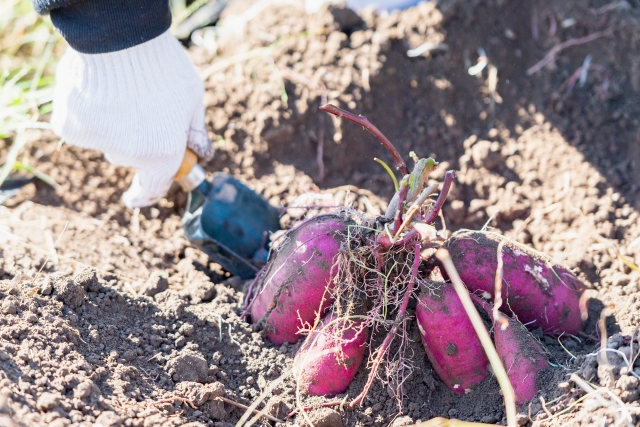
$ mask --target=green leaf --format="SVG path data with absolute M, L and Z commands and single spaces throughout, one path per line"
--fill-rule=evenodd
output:
M 14 170 L 22 170 L 32 174 L 50 186 L 56 191 L 59 189 L 59 185 L 55 181 L 55 180 L 45 173 L 39 170 L 28 165 L 24 164 L 20 162 L 14 162 Z

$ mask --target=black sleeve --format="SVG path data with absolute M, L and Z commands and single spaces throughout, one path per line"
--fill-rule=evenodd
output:
M 171 26 L 171 14 L 168 0 L 33 0 L 34 9 L 40 14 L 50 14 L 52 22 L 73 49 L 83 53 L 93 54 L 104 53 L 121 50 L 143 43 L 156 37 L 165 32 Z

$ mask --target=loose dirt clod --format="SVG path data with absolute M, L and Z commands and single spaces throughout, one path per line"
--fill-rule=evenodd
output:
M 83 284 L 76 284 L 72 279 L 64 277 L 59 277 L 54 282 L 53 287 L 56 293 L 56 298 L 73 308 L 78 308 L 83 304 L 86 297 Z
M 192 381 L 203 383 L 207 380 L 209 367 L 206 360 L 201 354 L 190 351 L 183 351 L 180 355 L 168 361 L 166 367 L 167 372 L 175 382 Z
M 148 280 L 145 283 L 140 290 L 141 293 L 150 297 L 153 297 L 159 293 L 166 291 L 169 286 L 168 278 L 164 277 L 163 273 L 157 271 L 152 273 Z

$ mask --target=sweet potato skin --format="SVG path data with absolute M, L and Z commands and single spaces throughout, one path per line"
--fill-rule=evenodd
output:
M 349 220 L 339 215 L 320 215 L 291 230 L 285 238 L 287 240 L 274 256 L 264 274 L 259 279 L 259 291 L 251 305 L 250 312 L 253 323 L 264 321 L 268 340 L 279 346 L 285 342 L 296 343 L 301 336 L 298 331 L 306 324 L 313 324 L 317 312 L 324 313 L 333 302 L 330 291 L 333 287 L 334 264 L 342 243 L 345 239 Z
M 570 271 L 552 263 L 540 254 L 523 245 L 510 241 L 503 245 L 503 280 L 502 297 L 504 301 L 501 308 L 507 314 L 515 314 L 520 321 L 532 329 L 540 327 L 545 334 L 558 335 L 564 333 L 575 334 L 582 330 L 582 322 L 579 306 L 580 297 L 586 288 Z M 462 230 L 451 236 L 446 245 L 462 279 L 471 292 L 483 291 L 493 295 L 495 277 L 497 266 L 497 247 L 504 237 L 494 233 L 466 230 Z
M 314 331 L 307 337 L 295 356 L 293 367 L 294 376 L 299 379 L 301 389 L 312 395 L 333 396 L 344 392 L 355 376 L 364 357 L 368 336 L 368 332 L 362 321 L 345 321 L 341 319 L 336 320 L 336 316 L 329 312 L 322 320 Z
M 523 404 L 534 398 L 537 392 L 542 388 L 539 379 L 543 372 L 550 368 L 546 354 L 542 347 L 538 342 L 521 323 L 508 316 L 508 327 L 504 330 L 500 325 L 494 324 L 494 341 L 496 349 L 502 361 L 515 394 L 517 404 Z
M 517 404 L 523 404 L 534 398 L 536 394 L 542 387 L 541 377 L 550 367 L 547 353 L 543 347 L 521 323 L 509 316 L 502 315 L 507 322 L 506 328 L 502 321 L 493 321 L 494 344 L 514 391 Z M 475 295 L 470 295 L 475 305 L 487 313 L 491 318 L 493 311 L 493 305 Z
M 471 322 L 463 307 L 461 302 L 452 285 L 440 282 L 429 282 L 429 290 L 423 289 L 419 296 L 416 311 L 416 316 L 424 347 L 428 357 L 437 374 L 448 387 L 458 393 L 466 392 L 485 379 L 489 362 Z

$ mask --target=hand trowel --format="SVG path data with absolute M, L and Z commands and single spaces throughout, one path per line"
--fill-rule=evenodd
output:
M 253 278 L 267 259 L 269 238 L 270 234 L 280 229 L 279 217 L 280 212 L 263 198 L 241 182 L 227 174 L 219 172 L 208 175 L 197 162 L 197 156 L 188 148 L 175 180 L 188 194 L 187 208 L 183 217 L 183 226 L 185 234 L 191 244 L 206 253 L 211 260 L 221 265 L 225 270 L 244 279 Z

